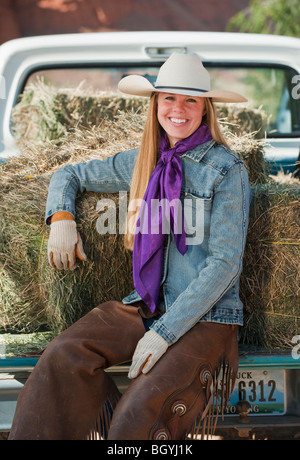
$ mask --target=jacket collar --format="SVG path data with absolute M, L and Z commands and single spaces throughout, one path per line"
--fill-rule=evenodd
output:
M 187 157 L 197 162 L 200 162 L 206 153 L 213 147 L 216 142 L 214 139 L 213 139 L 209 141 L 196 147 L 195 149 L 188 151 L 181 156 L 181 158 Z

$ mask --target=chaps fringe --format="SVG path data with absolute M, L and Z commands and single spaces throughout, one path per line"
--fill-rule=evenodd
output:
M 180 439 L 193 440 L 209 440 L 214 435 L 219 416 L 224 420 L 224 413 L 235 383 L 238 367 L 238 360 L 234 353 L 225 353 L 214 370 L 209 362 L 202 362 L 195 371 L 191 380 L 183 387 L 179 388 L 167 397 L 161 408 L 157 418 L 149 433 L 149 439 L 156 440 L 176 440 Z M 122 395 L 116 388 L 104 402 L 96 421 L 88 436 L 87 440 L 107 440 L 113 413 Z
M 233 391 L 237 373 L 238 366 L 236 362 L 232 363 L 225 356 L 216 370 L 213 377 L 211 377 L 206 386 L 207 399 L 207 403 L 202 415 L 197 418 L 187 436 L 186 439 L 199 440 L 207 440 L 211 439 L 215 432 L 220 413 L 223 421 L 224 419 L 224 413 L 228 403 L 230 395 Z
M 91 430 L 86 440 L 92 441 L 97 440 L 106 440 L 109 431 L 112 418 L 114 410 L 116 407 L 121 397 L 120 393 L 117 394 L 115 393 L 106 400 L 105 400 L 103 404 L 96 420 L 94 426 Z

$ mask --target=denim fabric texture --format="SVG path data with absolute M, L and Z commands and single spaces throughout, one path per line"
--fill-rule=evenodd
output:
M 243 306 L 239 296 L 239 283 L 247 232 L 251 193 L 246 168 L 239 156 L 212 140 L 187 152 L 181 157 L 183 173 L 181 197 L 183 208 L 201 209 L 201 231 L 189 235 L 188 250 L 183 257 L 176 248 L 172 234 L 166 236 L 162 284 L 164 299 L 157 307 L 165 313 L 150 326 L 171 345 L 175 342 L 199 321 L 206 321 L 227 324 L 243 325 Z M 75 199 L 78 193 L 89 191 L 105 193 L 129 192 L 131 178 L 138 149 L 117 153 L 117 154 L 104 160 L 93 160 L 87 163 L 66 166 L 55 172 L 50 182 L 46 210 L 46 220 L 57 211 L 67 211 L 75 215 Z M 133 291 L 123 300 L 123 304 L 131 304 L 141 300 L 137 292 Z

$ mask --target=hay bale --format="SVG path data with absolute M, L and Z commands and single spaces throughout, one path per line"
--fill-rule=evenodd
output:
M 54 330 L 58 332 L 66 328 L 99 303 L 113 298 L 120 299 L 127 294 L 132 283 L 131 266 L 131 255 L 123 248 L 123 235 L 99 235 L 96 230 L 96 222 L 99 215 L 96 210 L 98 200 L 107 196 L 87 193 L 77 199 L 78 228 L 81 233 L 88 259 L 86 263 L 80 264 L 74 272 L 61 272 L 50 267 L 47 258 L 47 250 L 48 230 L 44 223 L 44 210 L 49 180 L 49 174 L 29 180 L 19 180 L 17 189 L 11 188 L 6 193 L 5 198 L 1 197 L 0 212 L 0 223 L 2 234 L 0 241 L 0 258 L 1 268 L 0 299 L 5 299 L 0 305 L 0 328 L 16 331 L 31 332 L 46 329 Z M 117 205 L 118 195 L 108 195 Z
M 77 199 L 77 220 L 89 260 L 73 272 L 63 273 L 50 268 L 47 259 L 47 243 L 49 230 L 44 224 L 44 212 L 49 181 L 53 171 L 66 163 L 84 161 L 92 158 L 103 158 L 115 152 L 115 143 L 122 151 L 137 146 L 139 127 L 139 123 L 132 124 L 132 116 L 128 115 L 126 122 L 118 118 L 108 124 L 104 120 L 100 128 L 76 130 L 65 135 L 58 146 L 51 141 L 43 145 L 27 144 L 19 158 L 0 167 L 3 180 L 0 185 L 0 269 L 2 274 L 0 286 L 0 299 L 5 297 L 5 302 L 0 302 L 0 328 L 17 331 L 32 332 L 42 329 L 63 330 L 100 302 L 114 298 L 119 299 L 127 294 L 131 281 L 130 255 L 124 248 L 122 235 L 100 235 L 96 232 L 95 223 L 99 216 L 96 210 L 97 200 L 106 196 L 87 193 Z M 113 200 L 117 201 L 118 196 L 110 195 Z
M 9 333 L 1 334 L 0 339 L 0 359 L 4 359 L 16 357 L 38 357 L 50 341 L 55 337 L 55 333 L 47 331 L 49 332 L 39 332 L 27 334 L 13 334 Z
M 123 97 L 112 94 L 101 92 L 96 93 L 89 90 L 90 89 L 83 90 L 80 85 L 77 89 L 59 89 L 45 84 L 42 79 L 38 83 L 30 85 L 25 89 L 19 102 L 14 109 L 12 117 L 13 128 L 17 141 L 23 145 L 28 142 L 43 143 L 53 140 L 58 140 L 70 130 L 79 126 L 87 128 L 100 125 L 104 119 L 114 120 L 119 114 L 125 111 L 134 114 L 143 114 L 148 105 L 148 98 Z
M 65 164 L 105 157 L 139 145 L 145 118 L 146 99 L 132 98 L 125 101 L 117 96 L 90 96 L 79 91 L 74 95 L 66 91 L 55 92 L 41 85 L 31 93 L 26 93 L 14 111 L 14 125 L 22 154 L 12 162 L 1 166 L 0 203 L 0 224 L 2 234 L 0 240 L 0 328 L 31 333 L 43 329 L 59 332 L 67 327 L 96 305 L 110 299 L 120 299 L 132 289 L 131 254 L 123 248 L 123 235 L 99 235 L 95 229 L 98 216 L 96 205 L 99 199 L 106 196 L 87 193 L 77 199 L 77 221 L 88 259 L 73 272 L 64 273 L 50 268 L 47 258 L 47 248 L 48 230 L 44 223 L 44 211 L 48 186 L 51 175 L 59 167 Z M 281 233 L 289 220 L 291 229 L 296 221 L 294 215 L 289 217 L 287 211 L 294 200 L 289 192 L 272 193 L 271 182 L 266 173 L 266 167 L 263 155 L 263 142 L 250 134 L 241 136 L 228 131 L 224 124 L 228 141 L 244 160 L 249 173 L 250 181 L 255 188 L 251 211 L 250 232 L 245 257 L 245 268 L 241 282 L 241 291 L 244 298 L 246 313 L 246 325 L 241 339 L 246 343 L 263 343 L 263 334 L 257 330 L 265 312 L 279 313 L 295 311 L 292 295 L 297 295 L 292 284 L 289 289 L 290 295 L 286 297 L 286 290 L 276 288 L 277 275 L 286 271 L 282 264 L 286 257 L 286 251 L 277 252 L 269 268 L 270 248 L 284 248 L 269 242 L 278 239 L 278 233 L 268 229 L 268 225 L 278 225 Z M 270 218 L 277 208 L 284 209 L 285 219 Z M 272 275 L 273 279 L 272 289 L 266 296 L 265 289 Z M 295 230 L 290 230 L 289 238 L 298 238 Z M 117 195 L 109 195 L 118 208 Z M 272 321 L 275 316 L 266 316 Z M 283 201 L 286 208 L 281 207 Z
M 86 194 L 77 199 L 77 219 L 89 260 L 72 273 L 63 273 L 50 268 L 47 259 L 47 243 L 49 230 L 44 223 L 44 212 L 49 181 L 53 172 L 63 165 L 98 158 L 102 159 L 119 151 L 134 148 L 139 145 L 144 119 L 138 115 L 138 103 L 134 98 L 121 103 L 119 98 L 95 97 L 93 113 L 99 108 L 98 125 L 74 127 L 73 119 L 84 121 L 84 113 L 81 118 L 75 113 L 86 110 L 86 105 L 91 103 L 80 94 L 78 104 L 75 95 L 70 96 L 70 104 L 66 104 L 65 93 L 62 98 L 69 111 L 74 113 L 67 118 L 72 122 L 65 124 L 63 136 L 61 129 L 53 130 L 57 119 L 58 99 L 62 95 L 49 89 L 44 90 L 39 84 L 36 95 L 26 93 L 14 111 L 14 123 L 21 154 L 11 162 L 1 166 L 2 180 L 0 184 L 0 226 L 2 234 L 0 240 L 0 270 L 1 274 L 0 293 L 0 328 L 26 332 L 32 332 L 42 329 L 50 329 L 59 332 L 67 327 L 100 302 L 114 298 L 121 298 L 126 295 L 132 283 L 130 255 L 123 249 L 123 235 L 99 235 L 95 229 L 95 223 L 98 217 L 96 210 L 97 201 L 104 195 Z M 123 105 L 129 109 L 125 113 L 119 110 Z M 109 196 L 116 201 L 118 196 Z
M 84 90 L 79 86 L 77 90 L 57 89 L 47 85 L 41 81 L 26 88 L 20 101 L 15 108 L 13 114 L 13 128 L 22 153 L 33 150 L 33 156 L 39 155 L 39 163 L 43 163 L 44 171 L 68 161 L 75 162 L 77 158 L 81 158 L 85 149 L 87 154 L 94 155 L 101 144 L 105 144 L 106 149 L 110 140 L 111 153 L 138 145 L 145 120 L 145 115 L 149 104 L 148 98 L 122 97 L 114 94 L 96 93 Z M 261 139 L 266 116 L 262 109 L 251 109 L 241 106 L 217 104 L 217 110 L 223 132 L 231 148 L 241 156 L 248 170 L 250 182 L 254 184 L 264 183 L 268 181 L 267 166 L 264 157 L 264 148 L 265 142 Z M 124 138 L 123 134 L 128 132 L 129 136 L 126 141 L 132 141 L 130 145 L 126 142 L 126 147 L 122 145 Z M 46 148 L 50 143 L 50 151 Z M 43 158 L 46 153 L 45 161 Z
M 263 139 L 265 136 L 265 132 L 267 124 L 267 114 L 260 108 L 250 108 L 241 104 L 235 105 L 222 105 L 218 104 L 218 114 L 221 124 L 225 124 L 228 130 L 235 135 L 243 136 L 251 134 L 256 139 Z
M 241 342 L 261 346 L 268 348 L 290 348 L 290 342 L 293 336 L 299 333 L 300 317 L 300 274 L 299 270 L 300 250 L 300 185 L 291 185 L 272 183 L 267 185 L 260 185 L 252 188 L 253 198 L 251 205 L 248 235 L 244 259 L 244 267 L 241 279 L 240 291 L 245 307 L 245 325 L 241 330 Z
M 264 137 L 265 131 L 266 113 L 260 108 L 256 109 L 246 107 L 242 105 L 227 104 L 225 105 L 217 104 L 217 111 L 221 127 L 228 143 L 233 151 L 240 155 L 244 162 L 248 172 L 249 180 L 252 185 L 262 184 L 269 181 L 268 172 L 269 167 L 264 157 L 264 148 L 266 144 Z

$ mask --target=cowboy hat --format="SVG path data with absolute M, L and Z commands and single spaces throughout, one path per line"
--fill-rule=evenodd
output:
M 130 75 L 125 77 L 119 82 L 118 89 L 124 93 L 138 96 L 149 97 L 155 92 L 174 93 L 184 95 L 206 97 L 211 98 L 215 102 L 247 102 L 246 98 L 239 94 L 231 91 L 221 90 L 211 90 L 210 83 L 210 76 L 208 72 L 204 67 L 198 55 L 194 53 L 192 54 L 185 54 L 173 53 L 161 67 L 158 73 L 157 80 L 153 86 L 148 79 L 139 75 Z

